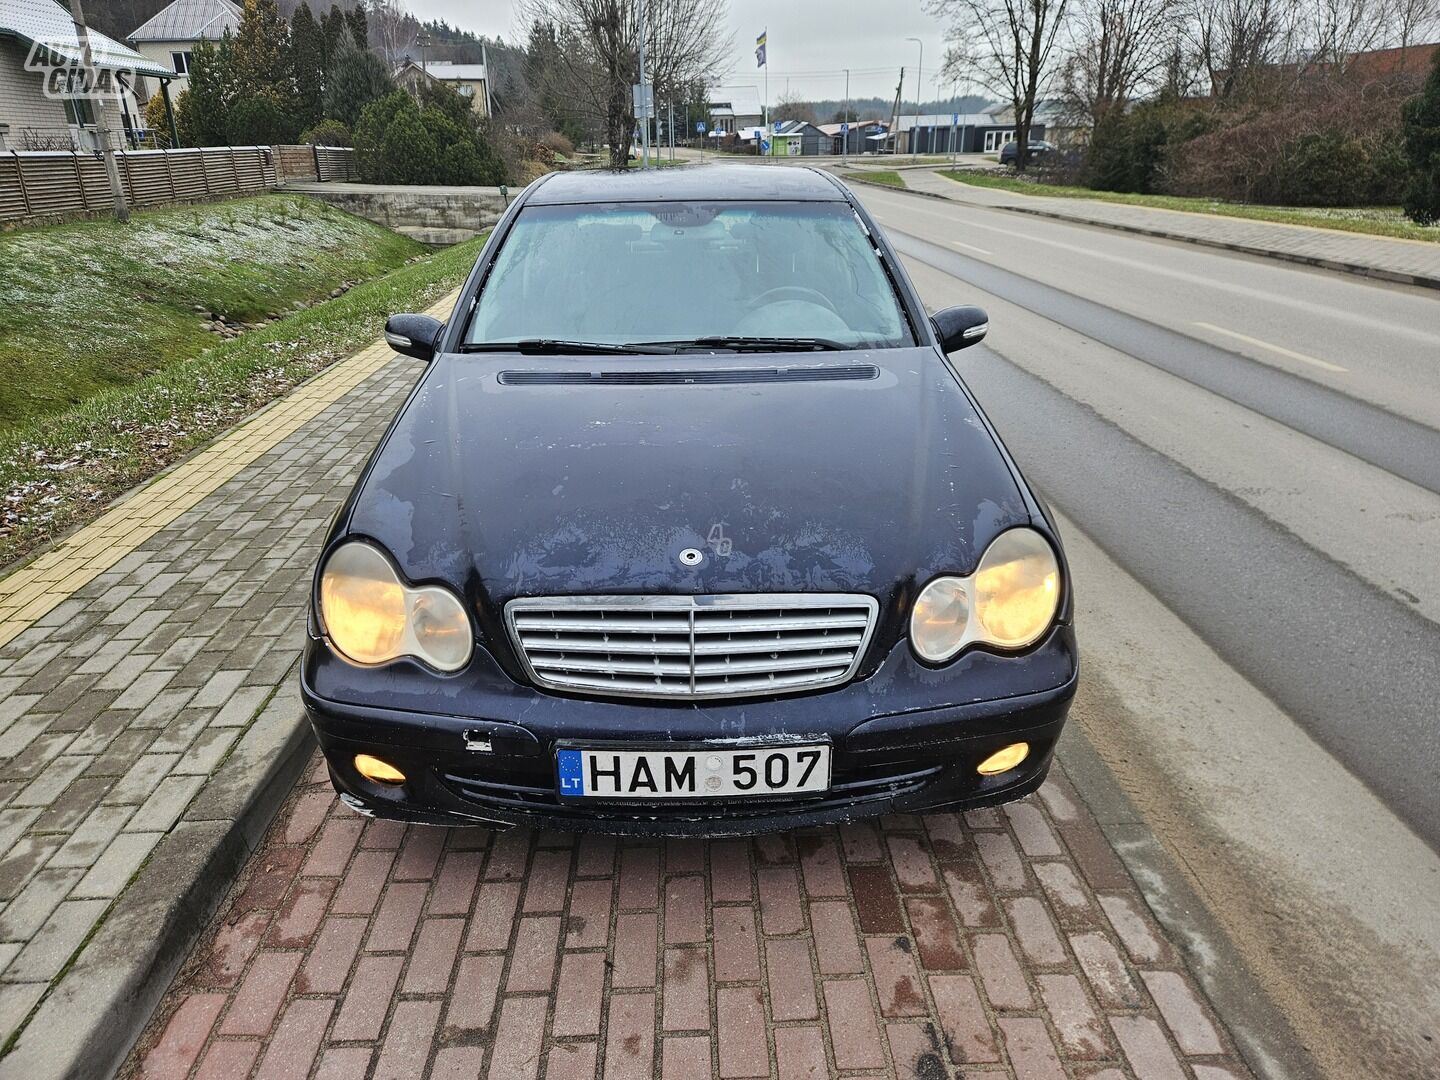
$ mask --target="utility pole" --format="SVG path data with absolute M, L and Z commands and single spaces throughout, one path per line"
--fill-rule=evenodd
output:
M 484 83 L 486 114 L 486 119 L 493 119 L 493 101 L 491 91 L 491 77 L 488 62 L 488 48 L 482 39 L 482 64 L 485 74 Z
M 917 111 L 910 141 L 910 147 L 913 158 L 916 153 L 916 145 L 920 116 L 920 111 L 922 107 L 921 98 L 923 94 L 923 40 L 916 37 L 910 37 L 906 40 L 916 42 L 919 47 L 919 63 L 917 67 Z
M 674 112 L 673 105 L 673 100 L 668 102 L 668 129 L 670 156 L 670 160 L 673 165 L 675 158 Z
M 646 32 L 645 16 L 646 0 L 638 0 L 638 31 L 639 41 L 638 50 L 640 97 L 640 112 L 647 114 L 653 111 L 653 107 L 647 105 L 645 48 Z M 649 115 L 642 117 L 642 156 L 641 169 L 649 168 L 649 152 L 650 142 Z
M 952 122 L 950 137 L 950 147 L 952 162 L 952 170 L 956 164 L 955 154 L 956 134 L 956 124 Z M 952 113 L 956 115 L 952 116 L 952 120 L 958 119 L 959 107 L 958 96 L 956 92 L 956 87 L 952 83 Z
M 848 148 L 850 128 L 849 105 L 850 96 L 849 87 L 849 69 L 845 69 L 845 99 L 844 110 L 842 114 L 842 164 L 848 164 Z
M 120 223 L 129 223 L 128 206 L 104 113 L 104 101 L 99 99 L 96 103 L 96 135 L 101 144 L 101 151 L 114 205 L 114 215 Z M 95 70 L 92 51 L 81 0 L 71 0 L 71 10 L 74 27 L 81 49 L 81 58 L 87 80 Z

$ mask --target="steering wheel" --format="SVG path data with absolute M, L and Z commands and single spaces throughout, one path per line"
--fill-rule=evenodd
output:
M 827 297 L 815 289 L 801 286 L 783 286 L 770 289 L 754 298 L 752 303 L 757 307 L 788 300 L 809 301 L 823 306 L 838 316 L 839 312 Z

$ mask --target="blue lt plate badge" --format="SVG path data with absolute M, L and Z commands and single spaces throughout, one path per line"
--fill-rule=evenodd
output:
M 565 749 L 557 751 L 557 760 L 560 794 L 568 796 L 579 796 L 585 794 L 584 787 L 582 756 L 580 751 Z

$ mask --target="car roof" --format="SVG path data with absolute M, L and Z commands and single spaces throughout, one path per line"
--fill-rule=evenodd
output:
M 697 200 L 758 201 L 844 201 L 845 191 L 827 175 L 812 168 L 731 163 L 714 163 L 649 169 L 591 170 L 552 173 L 541 179 L 526 196 L 527 205 L 548 205 L 587 203 L 680 201 Z

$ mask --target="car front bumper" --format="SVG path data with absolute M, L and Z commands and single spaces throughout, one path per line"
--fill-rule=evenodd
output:
M 302 670 L 302 699 L 338 791 L 349 806 L 367 815 L 442 825 L 520 826 L 639 835 L 739 835 L 855 820 L 882 814 L 970 808 L 1018 799 L 1043 783 L 1078 680 L 1072 629 L 1058 626 L 1042 649 L 1067 662 L 1042 664 L 1049 687 L 955 704 L 950 672 L 930 670 L 912 685 L 897 678 L 893 667 L 914 667 L 908 656 L 894 657 L 872 679 L 884 679 L 881 689 L 852 686 L 764 703 L 744 702 L 666 708 L 556 696 L 510 683 L 505 694 L 480 703 L 467 696 L 465 715 L 336 700 L 317 691 L 331 658 L 322 642 L 311 641 Z M 610 743 L 625 737 L 637 747 L 663 749 L 667 744 L 764 745 L 803 737 L 832 747 L 831 788 L 818 794 L 731 799 L 637 800 L 561 799 L 556 788 L 555 743 Z M 997 776 L 981 776 L 975 766 L 1005 745 L 1027 741 L 1031 752 L 1019 766 Z M 364 779 L 354 767 L 357 753 L 377 756 L 405 773 L 404 784 L 386 785 Z M 1009 657 L 1017 671 L 1034 672 L 1023 657 Z M 763 717 L 778 705 L 777 717 L 801 717 L 791 723 Z M 1068 675 L 1055 685 L 1055 671 Z

